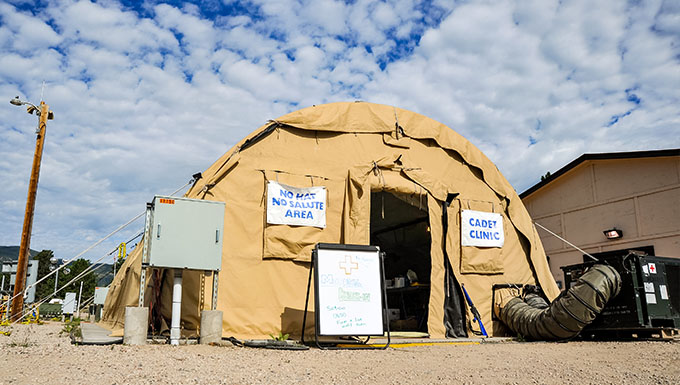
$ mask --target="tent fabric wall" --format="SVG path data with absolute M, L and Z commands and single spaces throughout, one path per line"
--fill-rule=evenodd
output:
M 316 242 L 368 244 L 370 236 L 370 191 L 391 191 L 409 195 L 426 193 L 428 201 L 432 264 L 428 330 L 432 337 L 444 337 L 444 247 L 459 284 L 463 282 L 487 325 L 491 323 L 491 284 L 500 283 L 540 284 L 551 301 L 559 291 L 549 271 L 545 255 L 530 218 L 515 191 L 490 160 L 468 141 L 444 125 L 421 115 L 395 107 L 361 102 L 327 104 L 302 109 L 268 122 L 229 150 L 203 173 L 203 177 L 185 195 L 190 198 L 222 201 L 226 203 L 222 266 L 220 274 L 218 308 L 224 312 L 223 335 L 244 338 L 262 338 L 280 331 L 299 336 L 309 271 L 310 250 Z M 473 201 L 491 202 L 504 216 L 505 242 L 501 256 L 502 272 L 490 273 L 461 271 L 459 211 L 462 205 Z M 325 229 L 266 224 L 266 180 L 279 181 L 298 187 L 323 184 L 328 190 L 328 215 Z M 141 259 L 130 258 L 128 269 L 117 276 L 107 299 L 109 307 L 104 316 L 104 325 L 120 327 L 125 305 L 135 306 Z M 197 328 L 200 305 L 196 292 L 200 291 L 200 278 L 190 275 L 184 282 L 183 321 L 187 328 Z M 443 233 L 443 203 L 450 194 L 457 197 L 447 209 L 448 231 Z M 506 330 L 494 325 L 493 334 L 502 335 Z M 308 331 L 313 332 L 311 321 Z
M 141 248 L 137 247 L 131 252 L 118 271 L 109 287 L 109 291 L 104 303 L 102 315 L 102 324 L 110 329 L 112 329 L 116 335 L 122 335 L 122 331 L 124 326 L 124 309 L 128 306 L 136 306 L 139 298 L 139 286 L 141 266 Z

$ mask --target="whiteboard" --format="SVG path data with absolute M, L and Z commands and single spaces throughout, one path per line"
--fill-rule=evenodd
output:
M 384 331 L 382 296 L 382 268 L 379 248 L 374 246 L 336 245 L 318 244 L 315 261 L 316 317 L 318 335 L 331 336 L 372 336 L 383 335 Z

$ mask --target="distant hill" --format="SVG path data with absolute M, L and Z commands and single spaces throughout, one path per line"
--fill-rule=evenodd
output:
M 95 270 L 95 272 L 97 279 L 97 286 L 102 287 L 109 286 L 113 279 L 113 264 L 103 264 Z
M 18 246 L 0 246 L 0 262 L 5 262 L 14 261 L 18 260 L 18 256 L 20 247 Z M 31 249 L 29 252 L 30 257 L 33 257 L 40 252 Z

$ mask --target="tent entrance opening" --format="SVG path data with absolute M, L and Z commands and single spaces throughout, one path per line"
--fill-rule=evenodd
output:
M 371 245 L 377 245 L 385 254 L 384 264 L 390 324 L 390 331 L 408 331 L 427 332 L 427 321 L 430 290 L 431 261 L 430 252 L 431 239 L 426 195 L 409 195 L 384 192 L 371 192 L 371 221 L 370 225 Z

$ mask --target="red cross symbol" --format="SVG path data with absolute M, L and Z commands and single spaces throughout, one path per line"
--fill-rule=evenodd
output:
M 654 263 L 650 263 L 649 265 L 649 269 L 650 273 L 655 274 L 656 274 L 656 270 L 655 265 Z
M 344 261 L 339 263 L 339 267 L 344 270 L 346 275 L 351 275 L 353 269 L 358 269 L 358 263 L 353 261 L 352 260 L 352 256 L 350 255 L 346 255 Z

